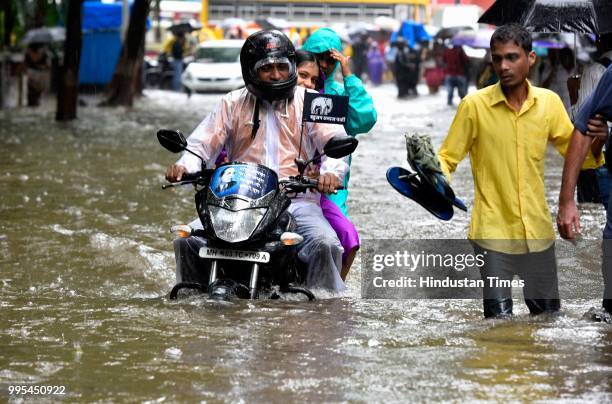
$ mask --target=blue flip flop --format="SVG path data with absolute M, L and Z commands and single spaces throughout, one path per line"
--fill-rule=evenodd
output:
M 402 195 L 414 200 L 439 219 L 447 221 L 451 219 L 454 213 L 453 204 L 432 186 L 428 183 L 425 183 L 419 179 L 419 175 L 401 167 L 392 167 L 387 170 L 386 176 L 388 181 L 393 188 Z
M 422 183 L 429 185 L 433 191 L 439 194 L 443 198 L 458 208 L 467 212 L 467 207 L 463 201 L 455 196 L 454 192 L 448 183 L 445 177 L 442 173 L 434 172 L 426 172 L 419 163 L 409 158 L 408 157 L 408 162 L 413 170 L 415 171 Z

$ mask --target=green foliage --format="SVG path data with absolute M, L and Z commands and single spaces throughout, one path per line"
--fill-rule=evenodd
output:
M 47 5 L 46 22 L 45 26 L 52 26 L 63 25 L 61 16 L 59 8 L 55 0 L 49 0 Z
M 67 6 L 69 0 L 63 0 L 58 5 L 58 0 L 8 0 L 10 9 L 14 19 L 11 34 L 11 46 L 18 45 L 20 40 L 28 29 L 34 28 L 38 25 L 51 26 L 64 25 Z M 3 43 L 7 21 L 7 16 L 4 8 L 0 8 L 0 37 Z

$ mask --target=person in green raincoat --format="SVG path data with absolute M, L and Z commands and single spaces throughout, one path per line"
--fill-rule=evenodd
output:
M 303 49 L 315 53 L 321 69 L 326 76 L 324 86 L 326 94 L 349 96 L 349 107 L 347 120 L 344 126 L 346 133 L 351 136 L 366 133 L 373 127 L 377 119 L 377 115 L 372 98 L 366 91 L 361 80 L 350 71 L 348 60 L 342 53 L 341 39 L 334 31 L 328 28 L 321 28 L 313 33 L 303 45 Z M 347 213 L 346 201 L 348 196 L 349 171 L 345 175 L 344 190 L 338 190 L 336 194 L 328 195 L 329 199 L 339 206 L 345 216 Z M 343 85 L 335 81 L 334 76 L 335 72 L 340 66 L 343 77 Z

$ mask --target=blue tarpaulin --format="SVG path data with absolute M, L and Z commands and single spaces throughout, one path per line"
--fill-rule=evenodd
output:
M 408 44 L 410 48 L 414 48 L 414 45 L 422 41 L 426 41 L 431 39 L 430 35 L 427 32 L 422 24 L 407 20 L 403 22 L 399 30 L 392 33 L 390 40 L 392 42 L 396 42 L 398 35 L 404 38 Z
M 121 44 L 120 31 L 122 15 L 122 6 L 119 2 L 111 4 L 89 1 L 85 1 L 83 5 L 83 18 L 82 22 L 83 38 L 79 76 L 80 84 L 107 84 L 111 81 L 121 50 Z
M 122 11 L 122 7 L 121 3 L 84 2 L 83 7 L 83 15 L 82 26 L 83 30 L 91 30 L 112 29 L 117 30 L 121 27 Z

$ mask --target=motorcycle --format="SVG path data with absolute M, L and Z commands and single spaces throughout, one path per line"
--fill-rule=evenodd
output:
M 305 295 L 310 301 L 315 298 L 312 292 L 306 288 L 297 286 L 305 280 L 305 266 L 297 258 L 296 246 L 303 241 L 303 237 L 295 232 L 297 224 L 287 209 L 291 203 L 290 195 L 296 195 L 318 187 L 318 181 L 304 176 L 305 169 L 315 160 L 304 161 L 300 159 L 295 160 L 299 174 L 282 180 L 269 168 L 260 164 L 236 162 L 221 165 L 214 169 L 206 169 L 206 164 L 202 158 L 187 148 L 187 142 L 181 131 L 162 129 L 157 134 L 160 144 L 172 153 L 187 152 L 196 156 L 202 161 L 202 171 L 184 174 L 180 182 L 164 184 L 161 189 L 190 184 L 194 184 L 196 209 L 203 228 L 197 229 L 187 225 L 174 226 L 171 230 L 184 239 L 192 236 L 201 237 L 205 245 L 198 249 L 201 265 L 196 274 L 190 274 L 191 279 L 177 283 L 169 293 L 169 299 L 176 299 L 183 288 L 209 294 L 210 298 L 227 300 L 234 296 L 247 299 L 256 299 L 263 295 L 276 300 L 286 293 Z M 332 158 L 341 158 L 353 153 L 359 141 L 350 137 L 335 137 L 324 146 L 323 154 Z
M 164 53 L 160 53 L 156 59 L 149 56 L 144 56 L 144 83 L 147 88 L 155 88 L 168 90 L 172 89 L 172 84 L 174 76 L 174 69 L 172 65 L 172 58 L 168 58 Z M 195 59 L 191 56 L 183 58 L 183 71 Z M 189 93 L 188 89 L 184 89 Z

